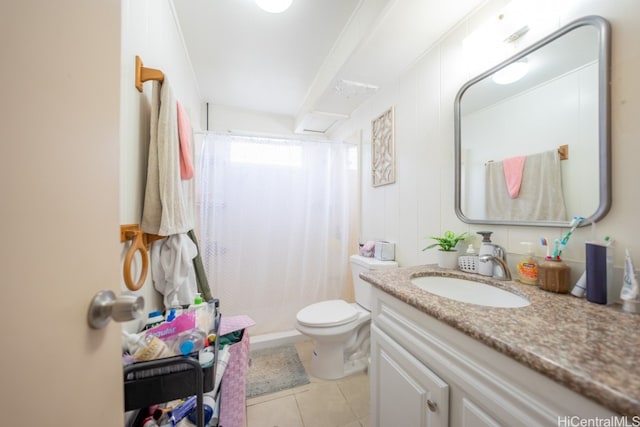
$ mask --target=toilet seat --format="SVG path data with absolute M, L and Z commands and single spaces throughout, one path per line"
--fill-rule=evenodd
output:
M 302 325 L 310 327 L 331 327 L 343 325 L 353 321 L 358 318 L 358 311 L 350 304 L 343 300 L 328 300 L 313 304 L 302 309 L 298 312 L 296 317 L 298 322 Z

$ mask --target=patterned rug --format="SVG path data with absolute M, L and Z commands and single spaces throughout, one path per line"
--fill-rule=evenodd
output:
M 250 353 L 250 366 L 247 375 L 247 398 L 255 397 L 261 395 L 288 389 L 309 383 L 309 379 L 297 353 L 295 345 L 289 345 L 252 351 Z

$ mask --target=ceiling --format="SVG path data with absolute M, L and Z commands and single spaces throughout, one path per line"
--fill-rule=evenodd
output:
M 210 104 L 288 116 L 293 119 L 295 133 L 326 134 L 372 94 L 388 85 L 446 32 L 484 0 L 294 0 L 290 8 L 281 14 L 272 14 L 259 9 L 253 0 L 173 0 L 179 23 L 203 100 Z

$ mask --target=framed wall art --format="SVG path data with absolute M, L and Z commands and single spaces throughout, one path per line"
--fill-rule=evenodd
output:
M 372 162 L 371 166 L 372 176 L 372 185 L 375 187 L 395 183 L 396 176 L 395 169 L 395 153 L 394 130 L 394 108 L 391 107 L 381 115 L 372 121 L 372 149 L 371 156 Z

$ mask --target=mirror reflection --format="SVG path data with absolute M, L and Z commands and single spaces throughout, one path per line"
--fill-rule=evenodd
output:
M 584 224 L 598 220 L 606 214 L 610 205 L 610 155 L 608 110 L 609 26 L 601 17 L 586 17 L 568 25 L 491 70 L 466 83 L 460 90 L 456 99 L 456 212 L 463 221 L 470 223 L 563 226 L 575 215 L 587 218 Z

